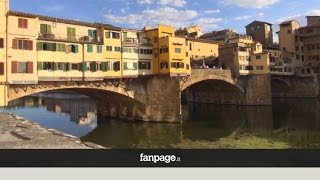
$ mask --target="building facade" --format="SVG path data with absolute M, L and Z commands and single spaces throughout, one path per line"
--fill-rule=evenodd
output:
M 262 43 L 264 49 L 267 49 L 272 47 L 273 45 L 273 33 L 272 24 L 265 22 L 257 21 L 253 21 L 253 22 L 246 26 L 246 34 L 253 37 L 253 40 Z
M 240 76 L 252 74 L 269 74 L 269 53 L 264 51 L 263 50 L 263 45 L 259 42 L 254 42 L 251 36 L 242 35 L 238 35 L 238 37 L 230 40 L 228 43 L 221 44 L 219 47 L 219 60 L 220 66 L 224 69 L 228 69 L 232 70 L 234 78 L 236 78 Z
M 236 34 L 235 30 L 231 29 L 224 29 L 226 30 L 216 31 L 211 31 L 213 32 L 203 34 L 200 38 L 203 39 L 215 41 L 218 41 L 220 43 L 225 43 L 229 41 L 229 39 L 231 39 L 236 38 L 237 32 Z

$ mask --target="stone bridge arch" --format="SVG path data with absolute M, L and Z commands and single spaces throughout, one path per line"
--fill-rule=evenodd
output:
M 127 97 L 133 99 L 135 99 L 141 102 L 144 102 L 144 99 L 139 96 L 135 95 L 135 93 L 133 89 L 129 89 L 127 88 L 125 83 L 120 81 L 111 81 L 107 82 L 83 82 L 85 83 L 79 82 L 39 82 L 38 84 L 34 85 L 9 85 L 8 88 L 7 101 L 11 101 L 27 96 L 34 94 L 51 91 L 58 90 L 79 90 L 79 91 L 87 89 L 101 91 L 116 93 Z
M 242 84 L 238 81 L 233 79 L 232 76 L 231 71 L 229 70 L 221 70 L 211 69 L 208 69 L 204 70 L 194 70 L 192 71 L 192 75 L 188 77 L 184 82 L 183 80 L 180 84 L 180 88 L 182 92 L 183 91 L 187 89 L 189 87 L 195 84 L 205 81 L 209 80 L 213 80 L 222 81 L 227 83 L 231 85 L 236 87 L 241 93 L 245 93 L 245 89 Z

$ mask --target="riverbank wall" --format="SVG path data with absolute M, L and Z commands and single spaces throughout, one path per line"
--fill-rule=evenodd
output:
M 38 124 L 30 121 L 23 118 L 10 113 L 0 112 L 0 149 L 101 149 L 105 147 L 88 142 L 83 142 L 78 138 L 74 136 L 67 134 L 61 132 L 53 129 L 47 129 L 42 127 Z

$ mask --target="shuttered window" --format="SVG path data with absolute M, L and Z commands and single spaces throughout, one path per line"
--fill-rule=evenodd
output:
M 0 62 L 0 75 L 4 75 L 4 63 L 2 62 Z
M 4 39 L 2 38 L 0 38 L 0 48 L 4 48 Z
M 95 30 L 88 30 L 88 36 L 92 38 L 97 38 L 97 31 Z
M 40 33 L 43 34 L 51 34 L 51 25 L 44 24 L 40 24 Z
M 29 62 L 22 62 L 12 61 L 12 62 L 11 66 L 12 64 L 11 71 L 13 73 L 33 73 L 33 62 L 27 61 Z
M 118 61 L 114 63 L 113 64 L 113 70 L 115 71 L 119 71 L 120 69 L 120 62 Z
M 107 62 L 102 62 L 101 65 L 101 70 L 104 72 L 108 71 L 107 70 Z
M 71 40 L 75 40 L 76 38 L 76 30 L 77 29 L 73 28 L 68 27 L 67 30 L 67 39 Z
M 92 44 L 88 44 L 87 47 L 87 52 L 92 53 L 93 51 L 93 45 Z
M 28 40 L 14 39 L 12 41 L 12 47 L 13 49 L 28 50 L 33 50 L 33 41 Z
M 21 28 L 28 28 L 28 20 L 27 19 L 19 18 L 18 19 L 18 27 Z
M 102 45 L 97 45 L 97 53 L 102 53 Z

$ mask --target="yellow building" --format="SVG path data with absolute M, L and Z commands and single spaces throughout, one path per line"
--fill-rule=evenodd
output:
M 178 29 L 175 33 L 176 36 L 184 37 L 189 38 L 199 38 L 203 35 L 202 28 L 198 25 L 194 25 L 196 26 L 192 26 Z
M 192 66 L 196 66 L 203 65 L 203 63 L 211 67 L 212 67 L 218 64 L 214 64 L 217 59 L 219 55 L 219 42 L 215 41 L 202 39 L 188 38 L 187 41 L 187 46 L 188 44 L 187 51 L 187 55 L 186 53 L 187 58 L 189 58 L 192 65 Z
M 123 74 L 122 67 L 122 50 L 121 48 L 122 44 L 121 29 L 108 25 L 103 25 L 103 41 L 104 43 L 103 58 L 107 63 L 106 67 L 107 71 L 106 74 L 106 78 L 121 78 Z
M 171 76 L 185 76 L 191 74 L 190 60 L 186 56 L 186 49 L 187 47 L 185 38 L 175 37 L 175 30 L 173 27 L 161 25 L 158 25 L 158 29 L 151 29 L 145 28 L 147 36 L 151 41 L 153 45 L 153 60 L 154 66 L 153 70 L 155 74 L 168 74 Z
M 4 85 L 6 82 L 6 77 L 7 73 L 6 71 L 7 51 L 7 29 L 6 31 L 7 24 L 7 20 L 6 15 L 9 9 L 9 5 L 7 0 L 0 0 L 0 105 L 2 105 L 6 104 L 6 86 Z

